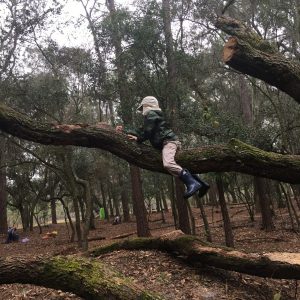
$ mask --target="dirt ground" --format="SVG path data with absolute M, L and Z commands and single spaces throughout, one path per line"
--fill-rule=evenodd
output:
M 187 265 L 178 259 L 157 251 L 116 251 L 97 258 L 124 274 L 145 289 L 159 293 L 166 299 L 177 300 L 181 299 L 206 300 L 220 299 L 241 300 L 300 299 L 300 294 L 297 280 L 279 280 L 267 279 L 208 267 L 196 268 Z M 272 232 L 261 231 L 258 214 L 254 224 L 250 222 L 245 209 L 241 206 L 232 206 L 230 210 L 235 239 L 235 247 L 240 250 L 259 253 L 266 252 L 299 252 L 299 234 L 292 231 L 288 216 L 284 210 L 276 212 L 275 222 L 276 230 Z M 43 227 L 43 235 L 39 234 L 38 227 L 32 232 L 24 233 L 19 230 L 20 239 L 27 237 L 29 241 L 25 243 L 0 244 L 0 257 L 14 256 L 51 255 L 59 255 L 75 254 L 79 252 L 76 243 L 69 243 L 68 231 L 65 223 Z M 82 299 L 77 296 L 60 291 L 30 285 L 16 284 L 6 285 L 0 285 L 0 299 L 6 300 L 27 299 Z M 96 219 L 96 229 L 90 232 L 89 238 L 102 237 L 106 239 L 93 241 L 88 244 L 90 249 L 116 241 L 115 237 L 121 234 L 134 233 L 136 229 L 135 221 L 114 226 L 110 223 Z M 214 243 L 224 245 L 224 239 L 220 209 L 206 208 L 211 228 Z M 152 236 L 159 236 L 175 229 L 171 213 L 166 214 L 166 224 L 162 224 L 159 213 L 155 213 L 150 216 L 150 227 Z M 199 209 L 194 209 L 193 212 L 196 219 L 197 234 L 204 239 L 204 231 Z M 45 240 L 41 237 L 47 232 L 58 231 L 57 237 Z M 129 238 L 137 236 L 133 234 Z

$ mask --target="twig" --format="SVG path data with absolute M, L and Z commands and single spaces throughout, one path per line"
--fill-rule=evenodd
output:
M 221 13 L 223 15 L 229 7 L 233 4 L 234 4 L 235 0 L 229 0 L 224 7 Z

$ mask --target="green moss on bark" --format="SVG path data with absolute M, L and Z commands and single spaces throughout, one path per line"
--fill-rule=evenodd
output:
M 159 296 L 142 290 L 131 281 L 131 280 L 120 273 L 113 271 L 108 267 L 100 262 L 81 258 L 53 257 L 43 265 L 42 273 L 47 275 L 40 278 L 40 284 L 44 285 L 47 283 L 52 282 L 54 287 L 73 292 L 87 299 L 158 299 L 163 299 Z

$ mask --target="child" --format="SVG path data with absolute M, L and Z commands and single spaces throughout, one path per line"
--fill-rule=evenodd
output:
M 14 241 L 18 241 L 18 239 L 19 237 L 17 233 L 16 234 L 17 228 L 15 227 L 9 227 L 8 229 L 6 243 L 10 243 Z
M 175 134 L 167 125 L 156 98 L 152 96 L 147 96 L 142 101 L 138 109 L 144 115 L 144 126 L 136 131 L 127 131 L 129 139 L 137 141 L 139 143 L 149 140 L 153 147 L 162 151 L 163 166 L 172 175 L 179 178 L 186 186 L 186 191 L 184 195 L 185 198 L 189 198 L 198 191 L 200 197 L 204 196 L 209 189 L 209 185 L 201 180 L 198 176 L 191 174 L 188 170 L 184 169 L 176 163 L 175 158 L 176 151 L 180 148 L 181 144 Z M 123 126 L 117 126 L 116 128 L 117 132 L 123 132 Z

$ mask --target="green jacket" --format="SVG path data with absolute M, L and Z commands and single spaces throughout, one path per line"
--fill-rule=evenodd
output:
M 131 130 L 127 130 L 127 133 L 137 136 L 137 143 L 141 143 L 147 140 L 149 140 L 152 146 L 157 149 L 162 149 L 165 141 L 177 141 L 178 139 L 174 132 L 168 127 L 165 118 L 160 110 L 150 110 L 144 117 L 144 126 L 135 131 Z

